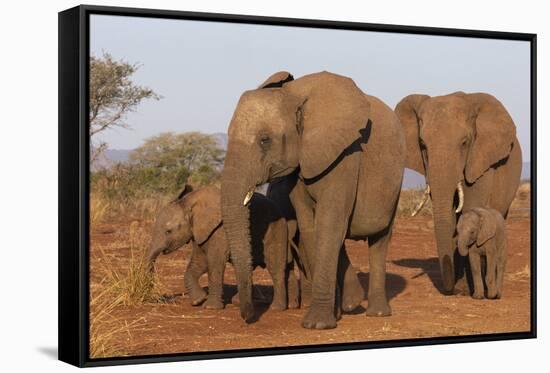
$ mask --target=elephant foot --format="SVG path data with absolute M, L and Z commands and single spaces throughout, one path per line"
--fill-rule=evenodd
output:
M 287 309 L 287 304 L 286 306 L 285 302 L 280 301 L 278 302 L 273 302 L 270 306 L 270 310 L 277 311 L 283 311 Z
M 204 308 L 207 309 L 215 310 L 219 310 L 224 308 L 224 304 L 223 303 L 221 300 L 209 297 L 203 305 Z
M 191 293 L 191 302 L 192 306 L 198 306 L 202 304 L 207 298 L 207 293 L 203 290 L 201 289 L 200 291 L 196 291 Z
M 345 281 L 342 292 L 342 302 L 341 306 L 343 312 L 350 312 L 359 307 L 364 298 L 364 290 L 355 273 L 353 280 Z
M 291 309 L 295 309 L 300 308 L 300 304 L 298 296 L 291 296 L 293 297 L 289 297 L 288 302 L 288 308 Z
M 367 309 L 366 310 L 366 315 L 369 316 L 379 317 L 390 316 L 392 312 L 391 308 L 387 300 L 386 296 L 369 296 Z
M 231 300 L 231 304 L 237 306 L 241 305 L 240 304 L 239 295 L 237 292 L 232 298 Z
M 317 306 L 312 304 L 302 321 L 302 327 L 309 329 L 331 329 L 336 327 L 336 319 L 334 315 L 333 307 L 321 306 Z
M 310 307 L 312 302 L 311 297 L 312 296 L 302 295 L 301 302 L 301 306 L 305 308 L 309 308 Z
M 475 299 L 484 299 L 484 297 L 483 293 L 479 292 L 473 292 L 475 293 L 471 296 Z
M 460 279 L 459 279 L 455 285 L 453 289 L 453 293 L 454 295 L 465 296 L 469 296 L 471 293 L 466 279 L 464 277 Z
M 342 301 L 342 310 L 345 312 L 351 312 L 358 307 L 363 300 L 364 295 L 364 291 L 362 287 L 352 289 L 348 289 L 344 286 Z

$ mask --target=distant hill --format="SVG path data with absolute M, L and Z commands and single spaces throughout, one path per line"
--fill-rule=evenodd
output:
M 127 161 L 129 159 L 129 155 L 132 150 L 122 149 L 107 149 L 104 155 L 104 159 L 99 162 L 99 166 L 109 168 L 114 164 Z M 403 189 L 424 188 L 425 184 L 425 180 L 423 175 L 409 169 L 405 169 L 403 183 Z M 227 134 L 223 133 L 215 133 L 211 135 L 217 139 L 221 148 L 226 149 L 228 141 Z M 531 165 L 530 162 L 524 162 L 522 167 L 521 180 L 530 180 L 531 175 L 530 170 Z

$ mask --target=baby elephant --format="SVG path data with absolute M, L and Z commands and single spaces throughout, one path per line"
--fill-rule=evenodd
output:
M 505 223 L 501 214 L 497 211 L 493 209 L 474 208 L 463 213 L 460 218 L 457 225 L 458 239 L 458 250 L 461 256 L 469 256 L 470 265 L 474 282 L 474 292 L 473 297 L 477 299 L 484 299 L 484 287 L 481 275 L 481 262 L 480 258 L 482 255 L 486 256 L 486 274 L 487 294 L 488 298 L 501 298 L 503 285 L 503 280 L 506 262 L 506 248 Z
M 187 185 L 179 196 L 159 213 L 154 226 L 151 245 L 147 257 L 149 268 L 153 269 L 154 263 L 159 254 L 167 254 L 190 242 L 193 246 L 191 257 L 184 276 L 185 293 L 190 294 L 192 305 L 199 305 L 204 302 L 204 308 L 219 309 L 223 308 L 223 281 L 225 266 L 231 257 L 222 224 L 220 189 L 214 185 L 192 191 Z M 255 193 L 249 205 L 250 214 L 253 266 L 266 267 L 272 278 L 274 295 L 271 309 L 280 310 L 286 309 L 289 301 L 291 307 L 297 307 L 298 294 L 290 294 L 287 299 L 287 285 L 292 289 L 298 289 L 297 280 L 293 273 L 287 270 L 292 262 L 287 235 L 287 225 L 276 205 L 261 194 Z M 199 284 L 199 279 L 204 273 L 208 273 L 208 296 Z

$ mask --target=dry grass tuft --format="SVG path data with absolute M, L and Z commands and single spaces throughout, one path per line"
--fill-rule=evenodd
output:
M 397 211 L 397 216 L 404 217 L 410 217 L 412 213 L 416 207 L 421 201 L 424 193 L 424 189 L 409 189 L 405 190 L 402 190 L 399 201 Z M 424 206 L 417 216 L 431 216 L 432 208 L 431 199 L 428 199 Z
M 99 248 L 102 258 L 100 262 L 104 265 L 99 269 L 102 273 L 102 276 L 108 284 L 111 298 L 116 300 L 117 304 L 121 304 L 126 306 L 143 304 L 149 302 L 157 302 L 161 300 L 164 287 L 154 272 L 149 271 L 146 257 L 148 236 L 137 221 L 133 221 L 130 225 L 128 241 L 129 253 L 129 260 L 126 269 L 121 271 L 110 265 L 109 260 L 102 247 Z
M 153 302 L 164 302 L 165 288 L 154 273 L 150 272 L 147 267 L 146 255 L 148 236 L 138 222 L 134 221 L 130 226 L 128 239 L 121 242 L 125 245 L 120 248 L 120 241 L 116 244 L 118 250 L 129 249 L 129 258 L 125 266 L 115 266 L 113 256 L 107 255 L 105 248 L 98 245 L 96 251 L 99 255 L 94 262 L 94 271 L 99 274 L 100 281 L 91 285 L 90 294 L 90 356 L 96 358 L 101 357 L 120 356 L 125 347 L 120 345 L 116 342 L 124 339 L 119 338 L 120 334 L 126 334 L 131 339 L 131 331 L 134 326 L 142 322 L 143 318 L 138 319 L 129 323 L 116 317 L 116 308 L 120 306 L 133 306 Z

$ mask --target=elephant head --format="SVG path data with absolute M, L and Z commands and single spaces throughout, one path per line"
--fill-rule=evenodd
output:
M 193 240 L 199 245 L 205 242 L 213 231 L 221 224 L 220 199 L 219 190 L 215 187 L 207 187 L 193 192 L 190 186 L 186 185 L 178 195 L 176 199 L 163 208 L 159 213 L 155 221 L 151 242 L 147 256 L 148 269 L 153 270 L 154 263 L 157 257 L 161 254 L 168 254 L 178 249 Z
M 467 256 L 469 251 L 468 248 L 475 243 L 477 247 L 482 245 L 491 238 L 495 236 L 497 227 L 496 222 L 493 216 L 491 216 L 487 210 L 479 208 L 474 208 L 463 213 L 459 219 L 457 226 L 457 244 L 460 255 Z
M 255 315 L 251 297 L 251 252 L 248 202 L 255 188 L 278 177 L 288 175 L 299 167 L 303 178 L 314 178 L 328 168 L 346 148 L 362 135 L 358 132 L 366 126 L 369 113 L 369 104 L 351 79 L 325 72 L 308 75 L 296 80 L 287 72 L 280 72 L 271 76 L 257 89 L 245 92 L 239 100 L 228 130 L 228 147 L 222 175 L 222 216 L 238 283 L 241 315 L 247 322 Z
M 515 126 L 512 119 L 502 104 L 493 96 L 482 93 L 466 94 L 460 91 L 446 96 L 432 97 L 416 94 L 405 97 L 396 107 L 395 111 L 403 126 L 406 135 L 407 153 L 406 167 L 425 175 L 432 199 L 434 224 L 444 291 L 449 292 L 453 290 L 455 282 L 454 254 L 455 250 L 454 239 L 456 224 L 456 215 L 463 207 L 463 184 L 472 185 L 489 169 L 506 159 L 510 153 L 516 138 Z

